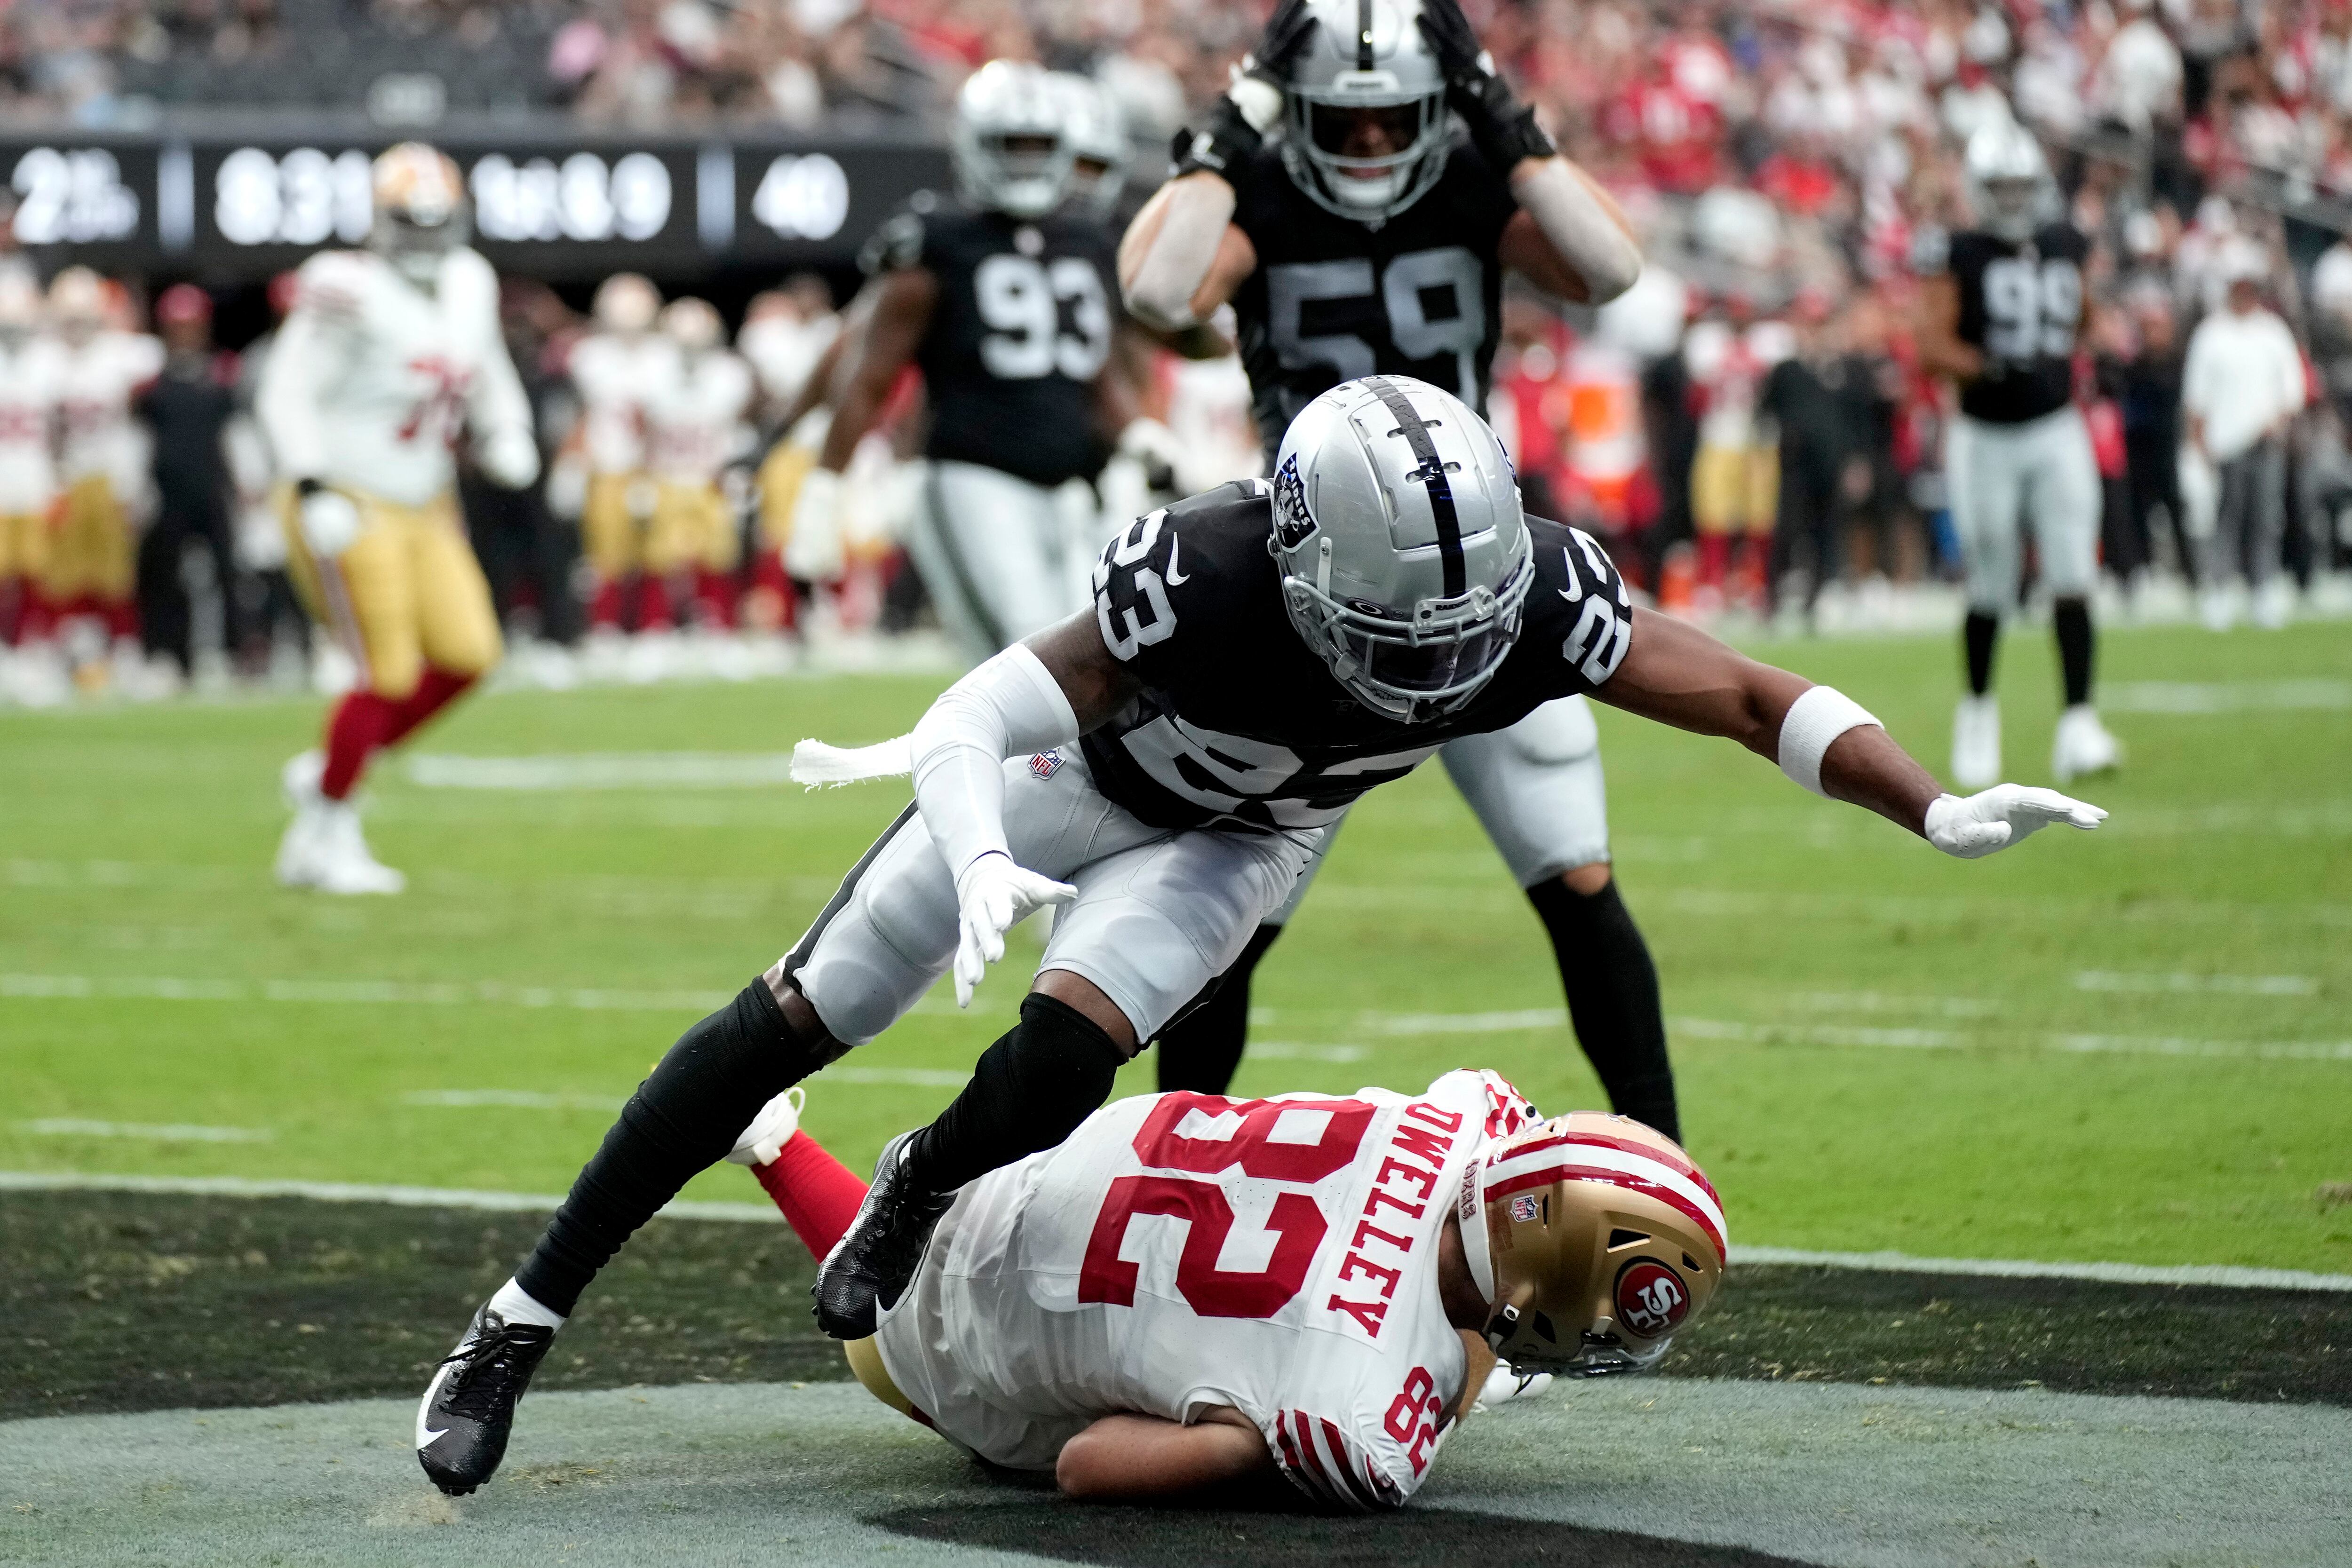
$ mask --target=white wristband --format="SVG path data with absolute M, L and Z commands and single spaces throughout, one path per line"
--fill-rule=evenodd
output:
M 1779 762 L 1784 773 L 1793 781 L 1813 793 L 1826 795 L 1821 781 L 1821 764 L 1831 745 L 1849 729 L 1865 726 L 1884 727 L 1873 715 L 1835 688 L 1815 685 L 1795 700 L 1782 721 L 1778 745 Z

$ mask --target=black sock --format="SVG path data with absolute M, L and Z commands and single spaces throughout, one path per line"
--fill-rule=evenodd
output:
M 1022 1003 L 1020 1023 L 982 1053 L 966 1087 L 941 1114 L 908 1144 L 906 1159 L 918 1186 L 939 1193 L 951 1192 L 988 1172 L 1060 1143 L 1109 1097 L 1117 1071 L 1128 1058 L 1106 1031 L 1078 1010 L 1049 997 L 1032 992 Z
M 1279 925 L 1259 925 L 1234 963 L 1177 1016 L 1158 1036 L 1158 1086 L 1160 1092 L 1188 1091 L 1216 1095 L 1223 1095 L 1244 1051 L 1254 970 L 1284 929 Z
M 1612 881 L 1595 894 L 1580 894 L 1557 877 L 1526 890 L 1552 942 L 1576 1037 L 1598 1075 L 1615 1112 L 1633 1117 L 1679 1142 L 1679 1123 L 1654 966 L 1643 938 Z
M 2088 703 L 2093 682 L 2095 646 L 2094 632 L 2086 600 L 2070 597 L 2053 601 L 2053 628 L 2060 653 L 2065 703 L 2070 706 Z
M 569 1316 L 585 1287 L 625 1239 L 699 1172 L 723 1157 L 763 1103 L 831 1059 L 799 1040 L 764 979 L 755 979 L 727 1006 L 688 1029 L 635 1092 L 516 1277 L 524 1291 L 551 1310 Z
M 1968 678 L 1971 694 L 1979 697 L 1987 694 L 1991 683 L 1995 653 L 2000 622 L 1997 615 L 1970 608 L 1963 623 Z

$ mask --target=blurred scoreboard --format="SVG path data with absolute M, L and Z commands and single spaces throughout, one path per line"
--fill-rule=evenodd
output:
M 584 280 L 627 269 L 676 277 L 716 266 L 820 266 L 845 262 L 909 193 L 950 179 L 946 152 L 937 142 L 915 139 L 709 140 L 531 134 L 449 135 L 435 140 L 463 169 L 472 198 L 475 244 L 500 269 L 555 280 Z M 313 249 L 362 242 L 370 220 L 369 160 L 397 136 L 380 133 L 342 139 L 98 136 L 43 139 L 0 135 L 0 168 L 16 199 L 18 243 L 115 272 L 173 272 L 223 279 L 262 277 L 294 265 Z

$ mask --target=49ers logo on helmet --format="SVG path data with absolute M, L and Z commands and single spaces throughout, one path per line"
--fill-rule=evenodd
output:
M 1643 1338 L 1654 1338 L 1672 1331 L 1689 1312 L 1690 1298 L 1686 1286 L 1673 1270 L 1653 1260 L 1641 1260 L 1628 1265 L 1620 1274 L 1615 1291 L 1618 1320 L 1627 1329 Z

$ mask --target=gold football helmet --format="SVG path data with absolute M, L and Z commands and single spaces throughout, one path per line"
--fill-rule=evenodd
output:
M 443 256 L 468 240 L 464 180 L 455 162 L 428 144 L 412 141 L 394 146 L 377 156 L 372 169 L 373 220 L 369 245 L 415 282 L 427 285 L 437 276 Z
M 1484 1335 L 1500 1357 L 1521 1372 L 1544 1371 L 1590 1376 L 1647 1369 L 1661 1359 L 1674 1333 L 1706 1305 L 1720 1283 L 1727 1261 L 1722 1206 L 1706 1177 L 1675 1143 L 1632 1118 L 1580 1111 L 1554 1118 L 1503 1141 L 1465 1172 L 1456 1210 L 1472 1276 L 1494 1308 Z
M 630 338 L 653 329 L 663 303 L 656 286 L 642 275 L 626 272 L 611 275 L 598 287 L 592 307 L 593 319 L 599 329 Z
M 725 323 L 714 307 L 697 298 L 681 298 L 664 307 L 658 319 L 661 332 L 690 355 L 704 353 L 724 345 Z

